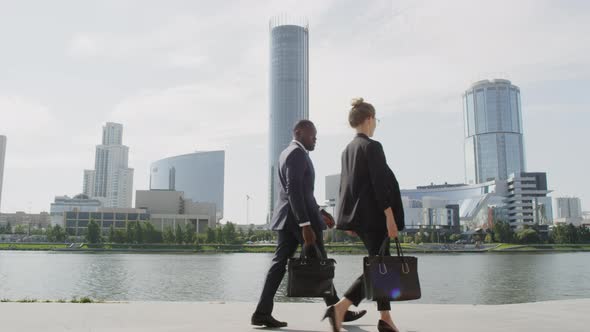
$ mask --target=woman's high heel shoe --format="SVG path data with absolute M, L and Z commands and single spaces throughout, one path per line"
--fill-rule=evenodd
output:
M 396 329 L 395 329 L 390 325 L 386 322 L 382 320 L 379 320 L 378 325 L 378 331 L 381 332 L 400 332 Z
M 328 318 L 332 327 L 332 331 L 335 332 L 339 332 L 339 330 L 336 325 L 336 314 L 335 307 L 332 305 L 327 309 L 323 318 L 322 317 L 322 321 L 327 318 Z

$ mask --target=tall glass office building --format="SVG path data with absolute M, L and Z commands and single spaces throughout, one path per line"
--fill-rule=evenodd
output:
M 466 184 L 481 183 L 495 179 L 500 180 L 506 180 L 513 173 L 518 173 L 526 171 L 523 136 L 520 95 L 520 89 L 507 80 L 497 79 L 476 82 L 463 94 L 463 101 L 465 129 L 465 158 Z
M 199 202 L 215 203 L 217 211 L 217 216 L 219 220 L 223 217 L 224 197 L 224 185 L 225 151 L 210 151 L 208 152 L 198 152 L 166 158 L 155 162 L 151 164 L 150 179 L 150 190 L 174 190 L 184 192 L 184 198 Z
M 280 153 L 289 145 L 292 138 L 292 129 L 299 120 L 308 118 L 309 97 L 308 80 L 308 24 L 302 20 L 300 22 L 284 17 L 272 18 L 269 25 L 270 31 L 270 117 L 269 176 L 269 216 L 272 213 L 278 190 L 277 178 L 278 172 L 278 161 Z

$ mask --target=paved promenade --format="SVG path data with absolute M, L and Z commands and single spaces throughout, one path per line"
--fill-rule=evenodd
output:
M 165 331 L 177 332 L 200 331 L 261 331 L 268 330 L 251 327 L 248 321 L 255 304 L 249 303 L 189 303 L 167 302 L 135 302 L 129 303 L 72 304 L 68 303 L 0 303 L 0 331 L 14 332 L 43 331 L 47 332 L 58 331 L 110 331 L 146 332 Z M 585 299 L 496 306 L 404 304 L 393 304 L 394 318 L 402 331 L 437 332 L 498 332 L 502 331 L 561 332 L 577 332 L 590 331 L 590 299 Z M 324 309 L 323 304 L 277 303 L 275 313 L 277 318 L 288 321 L 289 327 L 279 330 L 295 332 L 330 331 L 328 321 L 319 322 Z M 354 324 L 346 325 L 343 330 L 353 332 L 376 331 L 377 314 L 375 305 L 367 303 L 360 306 L 369 310 L 368 314 Z

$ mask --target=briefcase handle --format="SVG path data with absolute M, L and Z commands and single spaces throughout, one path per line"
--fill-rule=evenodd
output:
M 402 270 L 405 274 L 409 273 L 409 266 L 406 261 L 405 258 L 402 247 L 397 237 L 394 238 L 394 239 L 396 247 L 397 255 L 401 259 L 402 263 Z M 381 246 L 379 252 L 379 256 L 384 257 L 385 255 L 386 250 L 388 243 L 389 245 L 390 238 L 386 237 Z

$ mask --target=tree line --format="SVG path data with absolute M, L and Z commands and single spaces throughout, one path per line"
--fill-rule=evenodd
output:
M 548 237 L 543 237 L 536 226 L 526 226 L 522 229 L 517 231 L 513 231 L 508 222 L 501 221 L 495 223 L 491 234 L 485 235 L 485 242 L 495 242 L 519 244 L 581 244 L 590 243 L 590 231 L 587 227 L 581 226 L 576 227 L 572 224 L 559 224 L 554 226 Z
M 194 224 L 188 224 L 184 225 L 178 224 L 174 228 L 169 226 L 165 227 L 163 231 L 157 230 L 151 222 L 137 222 L 139 221 L 127 222 L 126 229 L 115 229 L 112 225 L 105 236 L 102 232 L 99 224 L 92 220 L 88 225 L 88 230 L 85 236 L 87 242 L 92 244 L 101 243 L 150 244 L 242 244 L 250 241 L 254 242 L 262 240 L 272 240 L 274 235 L 272 231 L 256 231 L 250 228 L 246 233 L 242 229 L 236 227 L 234 223 L 228 222 L 224 225 L 213 228 L 208 227 L 206 232 L 202 234 L 197 234 Z

